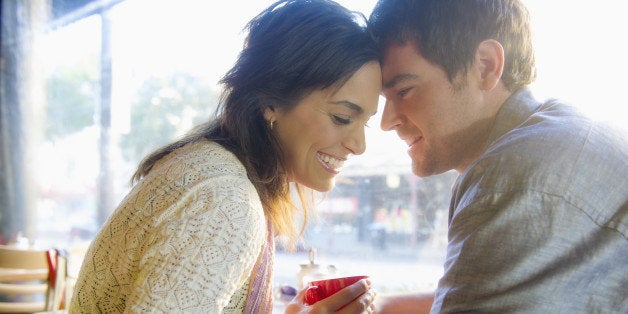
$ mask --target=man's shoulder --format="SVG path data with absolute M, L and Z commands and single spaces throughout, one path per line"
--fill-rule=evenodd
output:
M 490 159 L 491 164 L 507 165 L 532 163 L 532 166 L 544 168 L 543 164 L 553 169 L 572 164 L 585 153 L 591 156 L 596 155 L 621 159 L 628 158 L 628 145 L 625 132 L 610 125 L 594 120 L 583 114 L 574 106 L 555 100 L 543 103 L 530 115 L 519 124 L 513 127 L 491 143 L 479 160 Z
M 622 131 L 584 116 L 571 107 L 559 103 L 541 107 L 524 122 L 506 133 L 495 141 L 485 152 L 458 180 L 457 196 L 469 198 L 469 193 L 476 195 L 490 195 L 494 193 L 534 193 L 558 198 L 584 211 L 601 225 L 608 225 L 613 219 L 625 220 L 625 218 L 614 217 L 614 213 L 627 203 L 628 171 L 628 144 Z

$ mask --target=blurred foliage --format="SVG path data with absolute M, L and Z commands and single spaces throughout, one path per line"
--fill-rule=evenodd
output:
M 94 124 L 94 115 L 96 106 L 98 102 L 98 80 L 94 71 L 90 71 L 88 67 L 81 66 L 73 68 L 62 68 L 54 71 L 47 81 L 47 102 L 45 132 L 47 140 L 55 140 L 79 131 Z
M 121 136 L 119 143 L 124 157 L 128 161 L 136 163 L 148 153 L 182 135 L 195 125 L 209 119 L 214 112 L 219 99 L 219 92 L 214 90 L 201 79 L 186 73 L 175 73 L 166 77 L 151 77 L 144 81 L 137 93 L 135 101 L 131 104 L 130 116 L 130 132 Z M 99 101 L 99 84 L 96 70 L 83 65 L 71 68 L 59 68 L 47 80 L 46 140 L 55 140 L 63 138 L 95 124 L 97 120 L 95 116 Z M 127 104 L 113 104 L 114 106 Z
M 137 93 L 137 99 L 131 106 L 131 121 L 130 132 L 122 136 L 120 144 L 124 158 L 128 161 L 135 163 L 140 160 L 148 153 L 172 141 L 186 132 L 194 126 L 205 121 L 211 117 L 214 112 L 219 100 L 219 92 L 215 91 L 207 84 L 198 78 L 186 73 L 177 73 L 163 78 L 151 77 L 144 82 Z

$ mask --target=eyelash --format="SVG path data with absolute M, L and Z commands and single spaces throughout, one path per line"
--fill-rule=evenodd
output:
M 397 96 L 400 97 L 404 97 L 412 88 L 413 87 L 409 87 L 404 89 L 403 89 L 399 91 L 398 90 Z
M 339 116 L 331 114 L 329 116 L 331 117 L 333 122 L 338 125 L 347 125 L 349 124 L 354 121 L 351 119 L 343 118 Z M 365 127 L 371 128 L 370 127 L 367 122 L 365 125 Z
M 333 122 L 338 125 L 347 125 L 351 123 L 353 121 L 350 119 L 344 118 L 337 115 L 330 114 L 330 116 Z

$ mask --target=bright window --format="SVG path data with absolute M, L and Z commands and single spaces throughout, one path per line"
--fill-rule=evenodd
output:
M 112 8 L 108 15 L 111 23 L 112 93 L 106 180 L 102 180 L 100 92 L 102 17 L 94 15 L 46 33 L 40 42 L 37 62 L 45 81 L 45 117 L 37 127 L 35 157 L 32 169 L 37 187 L 36 222 L 32 237 L 38 246 L 83 245 L 89 241 L 108 214 L 129 190 L 129 179 L 142 156 L 186 131 L 193 125 L 207 118 L 218 101 L 219 89 L 216 82 L 233 64 L 242 44 L 242 29 L 247 21 L 273 1 L 125 0 Z M 337 188 L 328 194 L 319 206 L 319 217 L 308 227 L 300 252 L 293 253 L 278 251 L 275 283 L 295 285 L 299 264 L 307 261 L 310 247 L 316 247 L 316 262 L 333 265 L 339 273 L 370 273 L 376 288 L 383 293 L 433 289 L 442 271 L 446 241 L 447 216 L 451 186 L 456 176 L 454 172 L 423 179 L 413 176 L 403 143 L 393 133 L 380 131 L 377 115 L 367 130 L 367 153 L 351 160 L 337 181 Z M 628 72 L 628 47 L 622 44 L 628 24 L 621 1 L 599 1 L 594 5 L 581 1 L 555 1 L 527 0 L 535 29 L 539 77 L 533 88 L 541 95 L 567 98 L 598 119 L 607 120 L 626 128 L 628 119 L 620 77 Z M 375 0 L 345 0 L 339 2 L 368 16 Z M 102 207 L 103 184 L 109 197 Z

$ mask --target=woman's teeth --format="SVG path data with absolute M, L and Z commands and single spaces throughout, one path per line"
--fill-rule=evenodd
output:
M 337 169 L 343 166 L 343 161 L 339 159 L 334 158 L 328 155 L 325 155 L 319 154 L 319 159 L 326 164 L 329 168 L 333 169 Z

